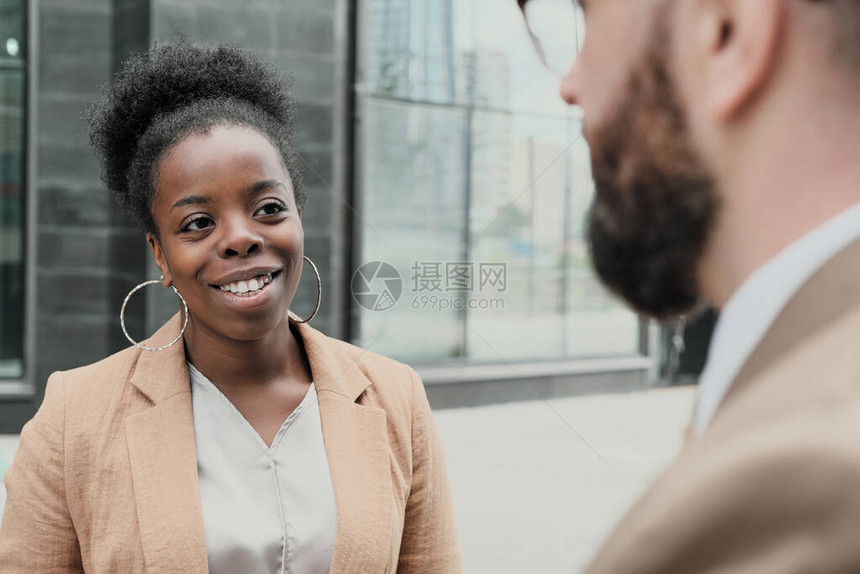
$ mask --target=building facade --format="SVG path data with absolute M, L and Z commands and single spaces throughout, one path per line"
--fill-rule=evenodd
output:
M 557 99 L 557 79 L 539 67 L 514 4 L 494 0 L 249 0 L 240 4 L 227 0 L 0 0 L 0 432 L 17 432 L 39 405 L 49 373 L 93 362 L 127 346 L 117 317 L 124 297 L 137 283 L 157 276 L 144 240 L 103 188 L 81 115 L 126 56 L 182 33 L 206 43 L 231 42 L 262 54 L 294 78 L 293 94 L 298 102 L 298 144 L 306 165 L 309 202 L 303 217 L 307 254 L 321 270 L 324 297 L 316 328 L 417 366 L 434 406 L 457 406 L 586 392 L 644 388 L 655 377 L 656 339 L 652 329 L 602 290 L 588 264 L 582 222 L 593 191 L 580 116 Z M 131 302 L 127 315 L 129 330 L 139 339 L 152 332 L 179 307 L 169 291 L 152 287 Z M 306 268 L 294 308 L 300 316 L 314 307 L 315 286 Z

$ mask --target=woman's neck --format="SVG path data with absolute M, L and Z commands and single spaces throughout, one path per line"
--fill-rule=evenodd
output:
M 276 328 L 258 339 L 246 341 L 227 338 L 194 321 L 192 316 L 184 338 L 187 359 L 200 371 L 221 388 L 255 387 L 265 385 L 277 380 L 296 378 L 310 380 L 310 371 L 302 346 L 290 329 L 286 319 Z

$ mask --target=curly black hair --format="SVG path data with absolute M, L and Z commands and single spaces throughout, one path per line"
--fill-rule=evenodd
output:
M 279 152 L 291 179 L 298 207 L 304 207 L 306 194 L 302 186 L 302 165 L 294 142 L 293 121 L 295 105 L 289 94 L 289 82 L 274 68 L 260 59 L 234 46 L 203 47 L 183 37 L 175 41 L 129 57 L 99 98 L 86 112 L 85 117 L 90 126 L 90 142 L 102 164 L 102 181 L 145 232 L 158 233 L 151 210 L 161 160 L 169 149 L 190 134 L 206 134 L 214 126 L 233 125 L 253 128 L 265 135 Z

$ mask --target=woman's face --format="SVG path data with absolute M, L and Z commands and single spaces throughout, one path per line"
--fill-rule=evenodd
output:
M 278 152 L 264 135 L 251 128 L 221 125 L 204 135 L 192 134 L 175 145 L 162 160 L 152 210 L 159 236 L 146 235 L 157 264 L 163 273 L 165 285 L 174 284 L 189 306 L 193 329 L 208 329 L 218 335 L 237 340 L 259 339 L 284 323 L 301 274 L 303 250 L 303 230 L 290 178 Z

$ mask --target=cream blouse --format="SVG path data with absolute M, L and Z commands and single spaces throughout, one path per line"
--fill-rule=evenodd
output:
M 337 517 L 336 502 L 323 440 L 316 389 L 312 383 L 302 402 L 284 422 L 274 439 L 270 448 L 225 395 L 189 362 L 199 481 L 210 573 L 236 573 L 323 574 L 329 572 L 336 536 Z

